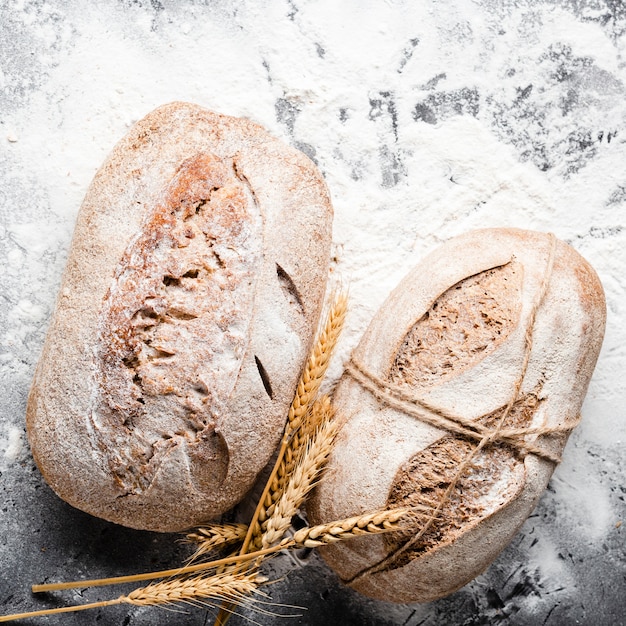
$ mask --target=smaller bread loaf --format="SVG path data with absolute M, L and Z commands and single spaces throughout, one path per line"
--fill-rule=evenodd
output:
M 600 281 L 592 268 L 575 250 L 548 234 L 514 229 L 478 230 L 451 240 L 427 257 L 398 286 L 377 313 L 355 351 L 335 394 L 336 409 L 346 418 L 323 479 L 309 505 L 310 523 L 318 524 L 384 508 L 411 507 L 417 517 L 406 530 L 396 533 L 359 538 L 321 548 L 324 559 L 352 588 L 377 599 L 399 602 L 428 602 L 458 589 L 484 570 L 505 547 L 534 508 L 560 458 L 567 436 L 575 425 L 600 350 L 605 324 L 605 301 Z
M 315 165 L 303 154 L 279 141 L 258 125 L 247 120 L 220 115 L 188 103 L 172 103 L 155 110 L 135 125 L 115 148 L 96 175 L 80 210 L 58 301 L 32 385 L 27 410 L 27 427 L 33 455 L 42 473 L 57 494 L 80 510 L 130 527 L 160 531 L 179 531 L 217 516 L 235 505 L 251 486 L 278 443 L 301 369 L 307 356 L 320 313 L 328 269 L 332 214 L 327 188 Z

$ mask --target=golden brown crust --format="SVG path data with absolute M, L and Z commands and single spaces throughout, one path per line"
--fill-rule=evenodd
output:
M 120 260 L 100 313 L 100 323 L 94 358 L 97 394 L 91 416 L 94 438 L 123 494 L 139 494 L 148 488 L 158 468 L 173 446 L 180 445 L 183 438 L 189 449 L 211 459 L 211 473 L 215 480 L 224 480 L 228 466 L 228 448 L 215 431 L 225 399 L 231 391 L 245 350 L 253 313 L 255 274 L 259 267 L 261 218 L 252 194 L 236 174 L 236 160 L 220 160 L 209 154 L 199 154 L 184 161 L 165 190 L 163 200 L 150 214 L 141 231 Z
M 285 145 L 248 120 L 226 117 L 188 103 L 173 103 L 157 109 L 136 124 L 118 144 L 95 177 L 80 211 L 57 306 L 30 394 L 27 419 L 32 451 L 44 476 L 59 495 L 80 509 L 131 527 L 165 531 L 180 530 L 216 516 L 233 506 L 247 491 L 277 444 L 302 364 L 307 355 L 321 307 L 328 266 L 332 210 L 325 185 L 315 166 L 303 155 Z

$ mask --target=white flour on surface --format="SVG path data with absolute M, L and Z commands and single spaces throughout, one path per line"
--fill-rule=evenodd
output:
M 545 510 L 555 509 L 579 542 L 600 540 L 615 529 L 614 479 L 603 474 L 603 462 L 622 473 L 618 460 L 626 437 L 624 369 L 626 365 L 626 235 L 625 41 L 618 21 L 604 22 L 600 8 L 580 6 L 576 15 L 568 2 L 391 2 L 321 1 L 215 2 L 208 8 L 192 1 L 160 3 L 162 11 L 132 3 L 32 2 L 25 0 L 7 5 L 4 24 L 17 49 L 0 68 L 0 148 L 0 249 L 4 278 L 4 306 L 0 316 L 0 364 L 4 377 L 22 389 L 8 410 L 10 423 L 22 429 L 25 396 L 53 306 L 76 214 L 91 178 L 116 141 L 140 118 L 157 106 L 173 100 L 192 101 L 225 114 L 250 117 L 313 158 L 323 172 L 334 202 L 333 275 L 350 289 L 350 314 L 338 355 L 330 370 L 329 385 L 339 377 L 343 363 L 389 292 L 422 257 L 444 240 L 476 227 L 510 226 L 551 231 L 578 249 L 598 271 L 606 291 L 609 315 L 604 348 L 583 410 L 583 423 L 572 437 L 553 482 L 558 493 L 545 495 Z M 15 430 L 9 430 L 4 462 L 19 458 Z
M 193 101 L 224 113 L 251 117 L 313 157 L 325 174 L 335 205 L 334 271 L 350 289 L 351 312 L 340 355 L 331 369 L 331 381 L 340 374 L 341 364 L 390 290 L 421 257 L 445 239 L 472 228 L 507 225 L 551 231 L 577 247 L 594 265 L 604 279 L 614 320 L 621 312 L 620 281 L 620 239 L 603 239 L 600 247 L 593 235 L 621 227 L 620 216 L 606 206 L 626 175 L 626 150 L 617 130 L 625 114 L 614 97 L 624 86 L 613 77 L 608 86 L 593 77 L 621 74 L 615 47 L 596 24 L 585 24 L 559 8 L 526 9 L 505 18 L 484 12 L 478 21 L 463 1 L 429 9 L 405 6 L 384 19 L 353 1 L 340 6 L 330 2 L 304 3 L 291 20 L 278 19 L 286 4 L 272 1 L 270 8 L 241 3 L 234 18 L 225 7 L 211 19 L 196 20 L 192 10 L 180 26 L 182 10 L 172 7 L 150 19 L 145 11 L 101 5 L 87 12 L 45 4 L 41 15 L 59 15 L 65 26 L 59 31 L 54 20 L 35 16 L 28 2 L 13 18 L 24 20 L 53 58 L 42 51 L 37 61 L 49 68 L 40 89 L 31 94 L 22 109 L 3 116 L 6 155 L 17 164 L 17 187 L 35 187 L 40 196 L 35 205 L 7 215 L 3 227 L 11 244 L 7 254 L 10 275 L 30 277 L 10 311 L 5 347 L 32 362 L 41 338 L 28 339 L 48 319 L 76 213 L 90 179 L 110 149 L 130 125 L 158 105 L 176 99 Z M 571 81 L 585 82 L 584 101 L 572 101 L 569 110 L 557 107 L 559 65 L 567 56 L 585 59 Z M 593 159 L 568 172 L 566 167 L 579 153 L 568 154 L 568 138 L 580 130 L 581 121 L 614 140 L 596 141 Z M 525 108 L 513 113 L 520 117 L 499 128 L 497 112 L 513 100 L 532 84 Z M 547 144 L 554 164 L 545 172 L 531 148 L 539 139 Z M 607 344 L 609 350 L 625 343 L 613 334 L 610 320 Z M 17 78 L 3 72 L 5 84 Z M 593 384 L 607 387 L 599 375 Z M 620 380 L 609 385 L 624 390 Z M 624 429 L 617 418 L 612 426 Z M 558 51 L 551 43 L 557 35 Z

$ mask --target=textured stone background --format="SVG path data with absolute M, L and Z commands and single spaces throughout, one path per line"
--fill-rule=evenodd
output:
M 625 489 L 625 408 L 626 201 L 625 92 L 626 9 L 614 0 L 490 0 L 330 2 L 301 0 L 233 1 L 107 0 L 96 5 L 85 0 L 7 0 L 0 4 L 0 255 L 3 277 L 0 287 L 0 613 L 10 613 L 112 597 L 112 590 L 83 590 L 35 597 L 28 592 L 31 582 L 104 576 L 177 566 L 187 552 L 171 537 L 127 530 L 90 517 L 61 502 L 44 483 L 27 448 L 24 419 L 27 392 L 53 305 L 78 206 L 96 168 L 130 124 L 161 103 L 177 99 L 189 100 L 228 114 L 250 116 L 312 157 L 324 173 L 336 206 L 333 271 L 351 286 L 351 316 L 331 380 L 384 297 L 415 262 L 440 241 L 473 227 L 507 225 L 551 230 L 577 248 L 597 268 L 606 289 L 609 317 L 604 348 L 583 410 L 584 422 L 571 438 L 564 459 L 534 514 L 489 570 L 454 595 L 431 604 L 398 606 L 368 600 L 343 587 L 313 552 L 277 557 L 267 573 L 280 581 L 266 589 L 272 604 L 246 608 L 230 623 L 345 625 L 624 624 L 626 609 Z M 24 622 L 30 624 L 211 625 L 214 610 L 185 608 L 185 612 L 114 606 L 103 610 Z M 285 620 L 271 613 L 299 615 Z

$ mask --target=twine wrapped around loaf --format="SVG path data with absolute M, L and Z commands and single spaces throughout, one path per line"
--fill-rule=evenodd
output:
M 557 241 L 554 235 L 549 233 L 550 246 L 545 272 L 529 315 L 524 338 L 525 345 L 520 373 L 515 383 L 511 397 L 507 404 L 496 410 L 503 411 L 493 428 L 479 422 L 490 414 L 471 420 L 431 405 L 426 401 L 410 393 L 402 387 L 385 380 L 369 370 L 352 355 L 344 370 L 347 374 L 384 404 L 433 426 L 457 435 L 472 439 L 478 442 L 460 464 L 454 478 L 447 487 L 428 520 L 412 538 L 386 558 L 360 572 L 348 582 L 353 582 L 362 577 L 385 569 L 419 541 L 436 520 L 464 472 L 471 464 L 473 458 L 485 447 L 496 444 L 505 444 L 514 448 L 523 456 L 531 454 L 555 464 L 560 463 L 561 457 L 545 447 L 525 441 L 528 435 L 543 436 L 567 434 L 573 430 L 580 421 L 580 416 L 561 425 L 551 426 L 531 426 L 519 428 L 505 428 L 504 424 L 514 405 L 518 402 L 530 359 L 536 315 L 546 295 L 553 270 Z
M 561 463 L 561 456 L 539 445 L 526 442 L 526 435 L 545 435 L 566 434 L 572 431 L 580 421 L 580 416 L 563 425 L 514 428 L 490 428 L 476 421 L 455 415 L 440 408 L 435 408 L 420 398 L 408 394 L 405 389 L 381 379 L 369 370 L 361 363 L 352 358 L 344 370 L 363 387 L 372 393 L 378 400 L 387 405 L 432 426 L 445 430 L 451 433 L 479 441 L 485 440 L 485 444 L 503 443 L 516 448 L 522 456 L 532 454 L 555 464 Z M 508 404 L 494 411 L 506 409 Z

